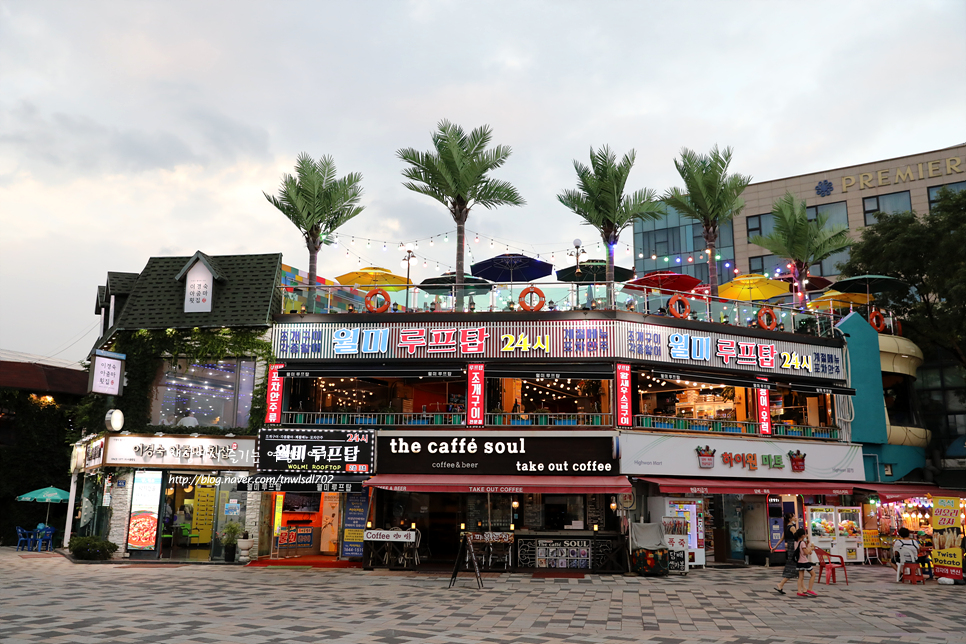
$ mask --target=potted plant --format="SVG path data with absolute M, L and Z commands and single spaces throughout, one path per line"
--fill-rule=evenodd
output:
M 254 539 L 250 538 L 249 531 L 243 531 L 237 541 L 237 545 L 239 557 L 239 561 L 243 563 L 248 562 L 250 558 L 249 553 L 254 544 Z
M 391 404 L 387 404 L 380 408 L 380 413 L 386 414 L 384 424 L 390 425 L 395 424 L 395 417 L 394 413 L 395 411 Z
M 243 532 L 243 528 L 241 524 L 233 521 L 229 521 L 223 527 L 220 536 L 220 540 L 224 548 L 225 563 L 230 563 L 234 562 L 236 553 L 238 539 L 239 535 Z
M 552 411 L 550 409 L 542 407 L 542 408 L 535 409 L 533 413 L 536 415 L 536 425 L 549 425 L 549 415 Z
M 501 406 L 496 406 L 491 409 L 490 413 L 494 414 L 493 421 L 494 425 L 503 425 L 503 414 L 504 412 Z

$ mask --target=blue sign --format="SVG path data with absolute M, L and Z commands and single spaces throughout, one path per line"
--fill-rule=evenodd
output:
M 769 530 L 770 544 L 772 549 L 779 552 L 785 552 L 783 519 L 770 517 L 769 520 Z
M 365 530 L 368 513 L 368 493 L 347 493 L 345 499 L 344 527 L 341 556 L 346 557 L 363 557 L 363 534 Z

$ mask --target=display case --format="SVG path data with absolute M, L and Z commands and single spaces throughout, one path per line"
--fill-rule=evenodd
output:
M 836 507 L 808 506 L 806 510 L 807 514 L 807 526 L 810 542 L 814 545 L 828 552 L 832 552 L 836 541 L 837 532 L 836 523 Z
M 862 531 L 862 512 L 861 507 L 837 507 L 836 538 L 832 553 L 842 556 L 845 562 L 860 563 L 864 561 L 864 549 Z

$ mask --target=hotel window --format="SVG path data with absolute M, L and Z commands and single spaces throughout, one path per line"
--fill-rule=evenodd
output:
M 770 255 L 757 256 L 749 257 L 749 272 L 754 273 L 767 275 L 775 273 L 776 269 L 783 273 L 783 260 L 777 256 L 769 254 Z
M 247 427 L 255 379 L 255 362 L 250 360 L 227 360 L 190 361 L 182 358 L 171 362 L 165 362 L 152 407 L 152 424 L 159 425 L 239 427 Z
M 818 214 L 827 215 L 828 218 L 826 224 L 831 227 L 839 226 L 848 228 L 848 216 L 846 202 L 839 202 L 810 207 L 806 208 L 806 213 L 808 220 L 812 221 L 816 219 Z
M 748 216 L 746 219 L 747 224 L 748 240 L 750 241 L 754 236 L 758 235 L 767 236 L 773 231 L 774 225 L 774 219 L 772 213 L 767 213 L 760 215 Z
M 944 188 L 947 188 L 954 193 L 966 190 L 966 181 L 965 181 L 939 186 L 930 187 L 928 190 L 928 203 L 930 211 L 935 202 L 938 201 L 940 191 Z
M 866 226 L 876 224 L 876 213 L 893 214 L 899 212 L 911 211 L 910 191 L 905 191 L 873 197 L 867 197 L 863 199 L 863 204 L 865 223 Z

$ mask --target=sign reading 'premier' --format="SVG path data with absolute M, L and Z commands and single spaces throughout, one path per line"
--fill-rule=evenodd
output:
M 601 432 L 594 436 L 566 434 L 550 435 L 549 431 L 518 434 L 510 432 L 471 432 L 459 433 L 437 432 L 429 433 L 393 432 L 380 435 L 377 439 L 380 474 L 459 474 L 509 475 L 514 474 L 562 476 L 566 475 L 596 475 L 617 474 L 619 465 L 615 447 L 616 435 L 609 432 Z

